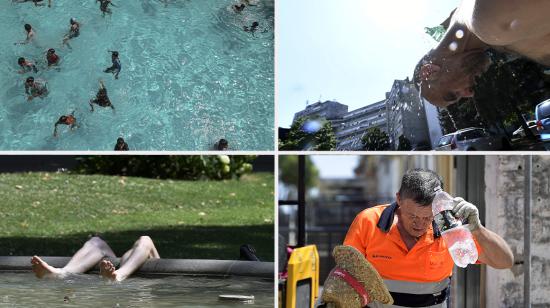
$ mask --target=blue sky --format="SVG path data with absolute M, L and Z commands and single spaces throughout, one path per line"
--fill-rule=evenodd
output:
M 424 27 L 437 25 L 447 18 L 450 13 L 458 4 L 460 0 L 339 0 L 277 0 L 276 23 L 277 27 L 276 67 L 278 115 L 278 126 L 289 127 L 295 112 L 305 109 L 306 101 L 310 103 L 334 99 L 349 106 L 350 111 L 381 100 L 385 98 L 385 92 L 390 90 L 394 80 L 411 77 L 417 61 L 437 43 L 424 33 Z
M 312 161 L 317 167 L 319 174 L 320 178 L 354 178 L 355 176 L 353 171 L 358 164 L 359 156 L 353 155 L 312 155 L 309 156 Z

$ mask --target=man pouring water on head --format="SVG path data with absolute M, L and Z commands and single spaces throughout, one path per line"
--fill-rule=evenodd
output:
M 443 108 L 455 103 L 462 98 L 474 97 L 474 90 L 475 78 L 484 73 L 490 65 L 490 59 L 486 51 L 490 48 L 516 56 L 524 57 L 550 67 L 550 19 L 547 14 L 550 10 L 550 1 L 536 0 L 462 0 L 461 4 L 452 15 L 448 29 L 440 43 L 425 55 L 416 66 L 413 79 L 419 90 L 422 97 L 432 104 Z
M 394 300 L 393 306 L 376 303 L 368 305 L 372 307 L 446 307 L 450 290 L 450 278 L 455 264 L 464 267 L 471 263 L 483 263 L 497 269 L 507 269 L 512 267 L 514 263 L 512 251 L 502 238 L 482 225 L 479 218 L 479 212 L 476 206 L 459 197 L 453 198 L 442 190 L 443 184 L 441 177 L 431 170 L 415 169 L 406 172 L 403 176 L 400 189 L 396 194 L 396 201 L 389 205 L 376 206 L 365 210 L 357 215 L 347 233 L 344 244 L 356 248 L 378 272 L 383 279 Z

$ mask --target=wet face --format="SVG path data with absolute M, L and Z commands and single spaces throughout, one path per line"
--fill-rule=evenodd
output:
M 490 64 L 490 59 L 484 52 L 476 51 L 452 56 L 441 60 L 441 65 L 429 64 L 425 64 L 421 69 L 422 80 L 420 88 L 422 96 L 435 106 L 442 107 L 446 107 L 455 103 L 462 98 L 474 97 L 474 90 L 475 78 L 479 76 L 485 72 Z
M 398 219 L 399 222 L 403 228 L 409 235 L 413 237 L 418 238 L 425 234 L 430 226 L 432 222 L 433 218 L 432 209 L 430 205 L 425 206 L 421 205 L 410 199 L 400 199 L 398 196 L 398 201 L 399 207 L 397 211 Z

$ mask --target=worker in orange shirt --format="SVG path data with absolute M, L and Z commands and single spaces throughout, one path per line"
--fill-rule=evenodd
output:
M 420 169 L 408 170 L 403 177 L 400 189 L 396 196 L 396 202 L 367 209 L 358 214 L 349 229 L 343 245 L 352 246 L 362 253 L 381 275 L 393 298 L 395 306 L 404 307 L 446 307 L 450 289 L 450 278 L 454 264 L 447 247 L 433 220 L 431 205 L 438 187 L 443 187 L 442 179 L 433 171 Z M 499 269 L 512 268 L 514 261 L 511 249 L 501 237 L 480 224 L 478 208 L 461 198 L 454 198 L 455 205 L 452 211 L 457 218 L 467 222 L 479 253 L 478 262 Z M 368 307 L 395 307 L 375 303 Z

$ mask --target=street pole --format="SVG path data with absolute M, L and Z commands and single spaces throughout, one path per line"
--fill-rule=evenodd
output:
M 531 277 L 530 273 L 531 269 L 531 214 L 532 188 L 532 156 L 530 155 L 525 156 L 524 181 L 524 249 L 523 253 L 524 259 L 524 308 L 531 308 L 530 292 L 531 282 Z

